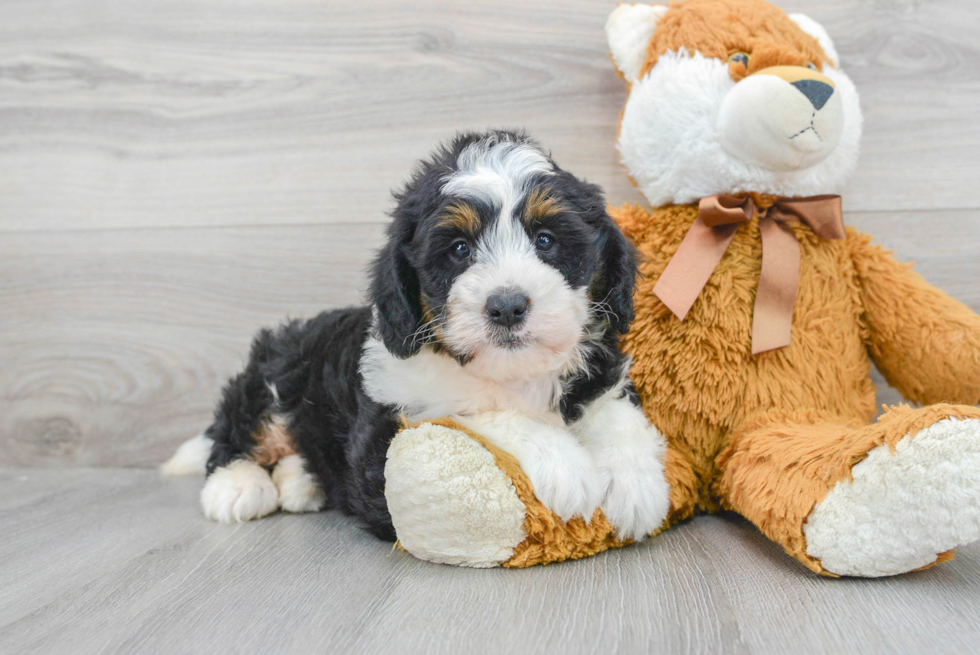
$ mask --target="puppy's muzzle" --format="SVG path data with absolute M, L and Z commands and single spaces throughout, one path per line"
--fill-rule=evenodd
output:
M 486 315 L 491 322 L 510 330 L 520 325 L 526 318 L 529 308 L 529 297 L 518 289 L 497 289 L 487 298 L 486 309 Z

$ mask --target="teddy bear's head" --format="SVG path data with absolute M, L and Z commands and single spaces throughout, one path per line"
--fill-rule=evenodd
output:
M 862 119 L 857 92 L 851 80 L 839 69 L 838 55 L 826 31 L 812 19 L 800 14 L 789 15 L 763 0 L 679 0 L 668 5 L 622 4 L 610 15 L 606 29 L 613 62 L 628 84 L 628 98 L 621 119 L 618 142 L 623 163 L 643 194 L 654 205 L 690 203 L 717 193 L 757 192 L 785 196 L 805 196 L 837 192 L 852 171 L 858 155 Z

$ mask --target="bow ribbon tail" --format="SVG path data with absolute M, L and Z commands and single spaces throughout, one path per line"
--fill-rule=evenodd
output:
M 760 223 L 763 252 L 762 263 L 753 316 L 752 343 L 752 355 L 784 347 L 790 345 L 793 313 L 799 280 L 800 264 L 800 246 L 793 232 L 772 218 L 767 218 Z
M 673 314 L 683 321 L 734 238 L 738 225 L 734 224 L 715 227 L 709 227 L 700 215 L 694 222 L 654 287 L 653 292 Z

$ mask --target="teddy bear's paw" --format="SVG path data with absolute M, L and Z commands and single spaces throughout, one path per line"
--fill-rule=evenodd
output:
M 280 507 L 285 511 L 295 513 L 320 511 L 326 505 L 326 495 L 314 477 L 306 470 L 303 458 L 296 453 L 283 458 L 276 464 L 271 477 L 278 491 Z
M 576 517 L 582 518 L 588 523 L 602 500 L 604 491 L 608 485 L 608 479 L 597 466 L 589 452 L 569 437 L 567 443 L 528 440 L 521 451 L 518 459 L 533 488 L 534 494 L 543 505 L 556 514 L 565 522 Z
M 900 440 L 892 450 L 886 444 L 875 448 L 852 469 L 852 479 L 839 482 L 811 512 L 804 527 L 808 555 L 820 561 L 825 570 L 840 575 L 878 577 L 912 571 L 934 563 L 937 555 L 980 538 L 980 420 L 947 418 Z
M 434 562 L 475 567 L 497 566 L 511 558 L 515 548 L 527 537 L 523 527 L 526 510 L 509 478 L 497 465 L 492 453 L 464 433 L 445 426 L 423 423 L 417 427 L 400 431 L 388 448 L 385 472 L 387 506 L 400 543 L 408 552 L 421 559 Z
M 663 465 L 655 453 L 639 453 L 632 449 L 615 448 L 604 451 L 599 458 L 599 466 L 609 480 L 605 497 L 601 504 L 603 513 L 615 530 L 619 540 L 642 540 L 661 526 L 669 510 L 669 487 L 664 476 Z
M 215 470 L 207 479 L 200 498 L 203 511 L 208 518 L 223 523 L 231 523 L 247 521 L 265 516 L 277 510 L 278 506 L 278 490 L 266 470 L 251 461 L 239 459 Z

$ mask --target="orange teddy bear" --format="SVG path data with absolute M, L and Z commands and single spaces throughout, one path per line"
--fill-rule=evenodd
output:
M 886 576 L 919 569 L 951 558 L 951 548 L 980 539 L 980 409 L 980 316 L 927 283 L 857 231 L 843 227 L 838 196 L 857 159 L 862 122 L 856 89 L 841 69 L 831 39 L 819 24 L 803 15 L 788 15 L 762 0 L 683 0 L 666 6 L 621 4 L 611 15 L 606 28 L 614 64 L 628 85 L 617 144 L 630 177 L 655 209 L 627 205 L 611 212 L 642 255 L 635 322 L 624 344 L 634 361 L 632 375 L 647 415 L 669 440 L 666 468 L 672 509 L 665 527 L 704 511 L 736 510 L 808 568 L 824 575 Z M 475 566 L 522 566 L 584 556 L 621 544 L 599 512 L 589 524 L 577 519 L 565 524 L 540 504 L 513 458 L 448 420 L 405 429 L 393 440 L 386 473 L 389 508 L 403 548 L 424 559 Z M 875 390 L 869 376 L 872 360 L 891 384 L 922 408 L 891 407 L 875 421 Z

